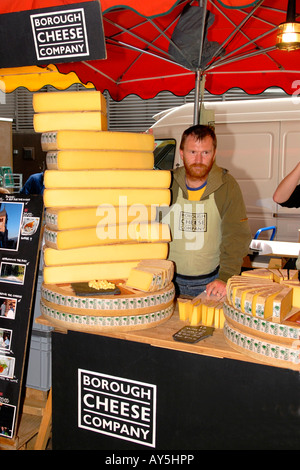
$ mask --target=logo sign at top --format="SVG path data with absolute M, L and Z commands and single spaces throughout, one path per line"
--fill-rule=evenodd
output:
M 83 60 L 97 60 L 106 58 L 105 40 L 103 31 L 102 14 L 99 1 L 89 1 L 85 2 L 56 7 L 5 14 L 0 16 L 0 68 L 36 65 L 44 65 L 48 63 L 71 62 Z
M 41 13 L 31 15 L 31 21 L 37 59 L 42 61 L 54 58 L 58 59 L 65 58 L 81 57 L 89 55 L 89 47 L 85 17 L 85 12 L 83 8 L 69 10 L 63 12 L 57 11 L 49 13 Z

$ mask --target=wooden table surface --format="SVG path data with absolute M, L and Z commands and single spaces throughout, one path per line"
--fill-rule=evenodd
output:
M 209 357 L 224 358 L 260 364 L 270 365 L 246 355 L 232 348 L 226 341 L 223 333 L 223 329 L 215 329 L 212 336 L 193 344 L 175 341 L 172 335 L 190 322 L 179 321 L 178 310 L 176 306 L 173 316 L 166 321 L 155 327 L 138 330 L 118 331 L 114 332 L 108 331 L 101 333 L 97 331 L 93 334 L 148 344 L 154 347 L 160 347 L 190 353 L 209 356 Z M 52 326 L 44 317 L 37 317 L 36 322 L 42 324 Z M 55 331 L 65 333 L 68 331 L 55 327 Z M 290 368 L 290 367 L 282 365 L 283 368 Z

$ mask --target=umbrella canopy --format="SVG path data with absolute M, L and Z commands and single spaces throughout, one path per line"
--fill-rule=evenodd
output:
M 166 1 L 171 7 L 164 13 L 156 13 L 157 2 L 153 0 L 148 5 L 149 11 L 147 15 L 131 8 L 108 8 L 103 11 L 103 22 L 106 41 L 107 59 L 103 61 L 97 61 L 61 64 L 57 67 L 63 74 L 74 70 L 82 82 L 91 81 L 98 90 L 108 90 L 114 100 L 120 100 L 130 93 L 134 93 L 144 98 L 153 98 L 159 91 L 168 90 L 183 97 L 195 87 L 195 74 L 200 71 L 201 76 L 205 76 L 205 87 L 211 94 L 223 94 L 230 88 L 239 87 L 249 94 L 258 94 L 271 86 L 278 86 L 289 94 L 295 93 L 295 83 L 299 78 L 300 58 L 300 50 L 288 52 L 278 50 L 275 45 L 278 25 L 286 20 L 287 0 L 262 0 L 254 2 L 247 1 L 242 2 L 209 0 L 203 2 L 204 6 L 200 14 L 196 14 L 200 9 L 198 1 L 180 0 L 172 4 Z M 192 14 L 184 28 L 183 42 L 175 44 L 178 22 L 184 12 L 193 9 Z M 194 47 L 196 43 L 196 59 L 191 63 L 181 62 L 182 54 Z M 200 53 L 203 18 L 209 14 L 205 32 L 205 40 Z M 210 44 L 213 55 L 198 65 L 198 58 L 204 56 Z M 245 3 L 250 6 L 228 8 L 230 4 Z M 109 4 L 108 0 L 101 6 Z M 190 35 L 190 42 L 186 42 Z
M 232 87 L 242 88 L 247 94 L 257 94 L 272 86 L 278 86 L 290 95 L 294 93 L 299 74 L 300 62 L 299 50 L 289 52 L 277 50 L 275 44 L 278 25 L 285 21 L 288 0 L 201 0 L 201 7 L 198 1 L 184 0 L 152 0 L 148 3 L 137 0 L 101 0 L 107 56 L 105 60 L 84 61 L 56 64 L 58 70 L 66 77 L 75 72 L 78 82 L 90 85 L 101 91 L 108 90 L 112 98 L 117 101 L 132 93 L 146 99 L 156 96 L 160 91 L 167 90 L 179 96 L 183 96 L 189 93 L 201 79 L 205 76 L 205 89 L 214 94 L 222 94 Z M 79 0 L 0 0 L 0 13 L 10 12 L 34 8 L 41 8 L 64 4 L 79 3 Z M 6 69 L 0 69 L 0 77 L 5 83 Z M 188 19 L 184 15 L 191 15 Z

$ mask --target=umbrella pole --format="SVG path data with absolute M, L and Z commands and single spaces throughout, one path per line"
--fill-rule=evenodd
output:
M 205 84 L 205 75 L 199 70 L 197 70 L 196 75 L 195 91 L 194 108 L 194 113 L 193 124 L 195 125 L 200 123 L 201 117 L 201 109 L 203 100 Z
M 200 105 L 199 101 L 200 91 L 200 87 L 201 77 L 200 70 L 197 70 L 196 75 L 195 91 L 194 106 L 194 114 L 193 123 L 194 125 L 199 124 L 200 120 Z
M 201 111 L 200 100 L 200 91 L 201 83 L 203 76 L 202 71 L 200 70 L 203 48 L 205 32 L 206 19 L 207 7 L 207 0 L 199 0 L 199 7 L 202 7 L 204 12 L 203 15 L 203 20 L 201 28 L 200 45 L 199 50 L 198 67 L 196 73 L 195 94 L 194 113 L 194 117 L 193 121 L 194 125 L 199 124 L 200 122 L 200 115 Z M 202 99 L 203 92 L 201 94 L 201 103 Z

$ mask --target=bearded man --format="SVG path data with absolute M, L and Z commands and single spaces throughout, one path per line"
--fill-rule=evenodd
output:
M 174 281 L 178 295 L 186 295 L 194 297 L 204 291 L 209 295 L 213 294 L 221 297 L 226 294 L 226 282 L 231 276 L 240 274 L 243 259 L 248 253 L 250 242 L 252 238 L 249 226 L 242 194 L 239 185 L 228 171 L 217 166 L 216 161 L 217 139 L 213 128 L 205 125 L 197 125 L 189 128 L 183 133 L 180 145 L 180 155 L 184 165 L 173 171 L 172 192 L 172 204 L 167 214 L 163 217 L 163 221 L 168 222 L 171 228 L 172 238 L 170 245 L 169 258 L 175 263 L 175 274 Z

